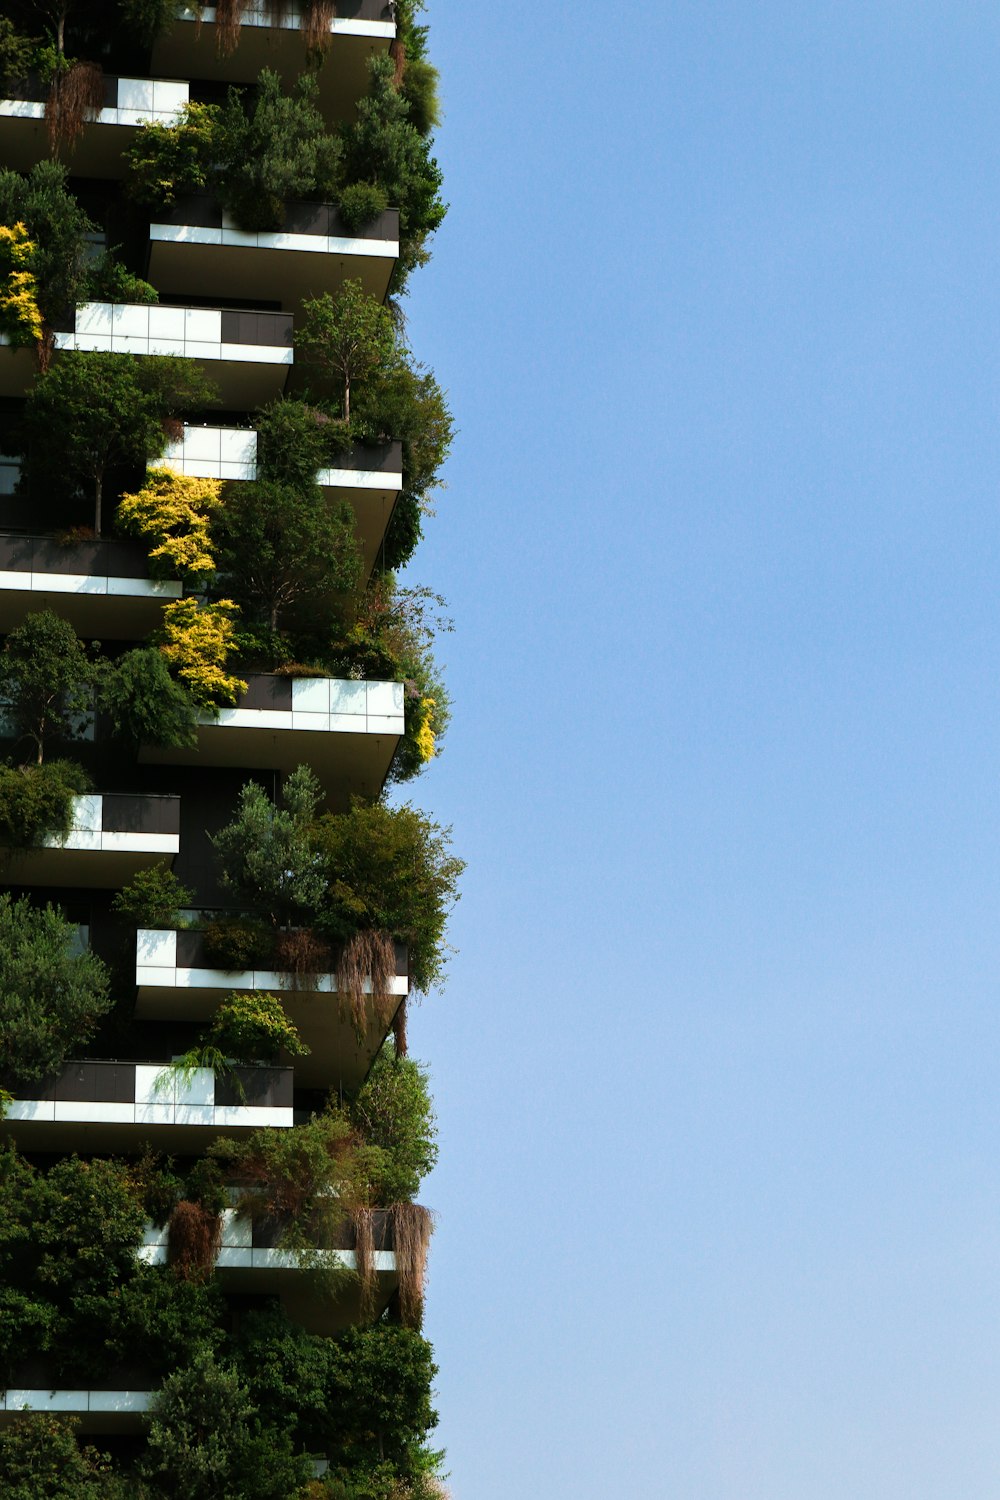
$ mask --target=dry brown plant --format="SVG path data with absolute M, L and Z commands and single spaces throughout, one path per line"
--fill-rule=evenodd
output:
M 408 1050 L 407 1034 L 408 1004 L 405 996 L 394 1014 L 392 1025 L 395 1053 L 398 1058 L 407 1056 Z
M 419 1330 L 422 1323 L 428 1249 L 433 1227 L 432 1214 L 422 1205 L 402 1202 L 391 1205 L 388 1210 L 399 1286 L 400 1319 L 404 1326 Z
M 222 1216 L 206 1209 L 200 1204 L 183 1199 L 175 1207 L 169 1219 L 168 1240 L 168 1263 L 181 1278 L 190 1281 L 203 1281 L 210 1275 L 221 1246 Z
M 238 45 L 242 22 L 243 13 L 246 7 L 246 0 L 219 0 L 216 7 L 217 51 L 220 56 L 230 56 Z
M 337 988 L 342 1004 L 349 1007 L 354 1027 L 360 1037 L 366 1030 L 368 996 L 365 991 L 366 981 L 370 981 L 370 996 L 378 1019 L 384 1024 L 389 1024 L 393 999 L 390 986 L 396 971 L 395 946 L 391 936 L 384 932 L 368 929 L 357 933 L 344 945 L 337 968 Z
M 336 0 L 308 0 L 304 17 L 305 44 L 308 52 L 315 53 L 325 50 L 331 40 L 331 24 L 336 15 Z
M 396 36 L 390 44 L 390 54 L 394 63 L 394 85 L 398 91 L 402 83 L 406 65 L 405 43 Z
M 309 927 L 279 932 L 275 945 L 275 960 L 277 967 L 291 975 L 294 990 L 308 988 L 309 982 L 318 974 L 329 971 L 332 959 L 328 946 Z
M 103 74 L 99 64 L 87 61 L 77 61 L 64 73 L 56 75 L 52 81 L 45 107 L 45 117 L 51 154 L 58 159 L 61 147 L 71 151 L 83 130 L 85 122 L 95 119 L 103 104 L 104 98 Z
M 361 1294 L 361 1316 L 366 1323 L 374 1316 L 376 1304 L 377 1278 L 375 1267 L 373 1222 L 373 1210 L 369 1205 L 353 1207 L 351 1213 L 355 1242 L 355 1263 Z

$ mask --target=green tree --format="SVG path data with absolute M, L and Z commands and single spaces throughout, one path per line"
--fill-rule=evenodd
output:
M 178 918 L 180 909 L 189 906 L 193 899 L 193 892 L 185 886 L 167 865 L 162 862 L 148 869 L 138 871 L 131 881 L 113 896 L 111 907 L 113 911 L 138 927 L 149 928 L 166 928 L 174 926 Z
M 344 132 L 344 179 L 349 182 L 367 182 L 381 187 L 390 203 L 398 207 L 400 219 L 400 255 L 393 278 L 393 290 L 400 292 L 411 269 L 427 260 L 426 240 L 445 218 L 446 206 L 441 197 L 442 174 L 425 137 L 414 122 L 409 101 L 397 87 L 394 60 L 386 54 L 372 55 L 368 95 L 359 102 L 356 119 Z M 419 116 L 423 124 L 426 114 L 426 103 Z
M 232 89 L 218 120 L 213 145 L 217 165 L 216 190 L 220 199 L 244 230 L 279 229 L 284 219 L 284 204 L 291 198 L 329 199 L 335 194 L 341 146 L 337 137 L 328 134 L 318 103 L 318 83 L 312 74 L 302 74 L 290 95 L 284 93 L 279 75 L 267 68 L 259 74 L 256 91 L 248 100 L 240 90 Z
M 350 1117 L 367 1145 L 377 1149 L 383 1156 L 374 1186 L 378 1201 L 388 1203 L 414 1199 L 423 1178 L 431 1171 L 437 1160 L 435 1116 L 426 1071 L 412 1059 L 396 1056 L 392 1043 L 386 1043 L 377 1057 L 363 1086 L 350 1106 Z
M 0 657 L 0 695 L 5 705 L 5 712 L 18 738 L 27 739 L 34 745 L 36 764 L 42 764 L 46 739 L 55 734 L 68 739 L 80 731 L 80 718 L 92 708 L 94 670 L 70 623 L 48 610 L 30 614 L 9 634 Z
M 287 778 L 277 807 L 256 782 L 247 782 L 241 790 L 234 819 L 211 839 L 222 866 L 222 883 L 246 901 L 268 912 L 275 923 L 310 919 L 323 898 L 326 887 L 324 867 L 312 844 L 312 833 L 320 797 L 320 787 L 308 766 L 301 766 Z
M 216 1363 L 208 1349 L 196 1352 L 189 1365 L 168 1376 L 151 1403 L 147 1474 L 164 1496 L 196 1500 L 289 1500 L 308 1478 L 308 1459 L 293 1454 L 288 1436 L 272 1428 L 265 1429 L 246 1387 L 234 1369 Z
M 107 1493 L 98 1475 L 102 1465 L 98 1455 L 90 1448 L 81 1449 L 75 1435 L 77 1422 L 40 1413 L 28 1413 L 0 1434 L 0 1488 L 5 1500 L 99 1500 Z
M 24 224 L 35 247 L 32 262 L 32 271 L 37 283 L 37 301 L 43 320 L 48 329 L 74 310 L 77 304 L 86 298 L 91 269 L 88 253 L 88 235 L 95 233 L 96 227 L 67 187 L 67 168 L 53 161 L 46 160 L 36 164 L 27 177 L 8 169 L 0 170 L 0 224 L 11 226 L 19 222 Z
M 33 59 L 34 47 L 33 40 L 18 30 L 8 17 L 0 17 L 0 84 L 5 87 L 21 83 L 30 73 Z
M 111 1008 L 109 975 L 105 965 L 92 951 L 76 952 L 77 930 L 53 906 L 35 907 L 25 898 L 13 899 L 8 892 L 0 896 L 0 1064 L 20 1085 L 41 1079 L 59 1068 L 71 1050 L 86 1043 L 96 1030 L 98 1022 Z
M 162 454 L 167 440 L 163 424 L 184 409 L 198 409 L 210 403 L 215 391 L 195 362 L 170 356 L 138 356 L 100 352 L 71 352 L 64 354 L 40 377 L 26 399 L 23 422 L 26 457 L 33 476 L 41 478 L 53 467 L 58 474 L 65 470 L 93 490 L 95 534 L 101 534 L 104 480 L 110 467 L 122 464 L 144 465 Z
M 317 484 L 291 485 L 262 480 L 233 486 L 224 507 L 213 517 L 212 532 L 219 549 L 219 565 L 233 598 L 250 617 L 264 620 L 273 631 L 294 606 L 314 607 L 334 594 L 349 591 L 359 580 L 361 561 L 355 534 L 353 512 L 347 501 L 332 507 Z
M 136 749 L 143 744 L 180 748 L 193 746 L 197 741 L 196 714 L 194 703 L 185 688 L 172 677 L 162 653 L 154 647 L 137 647 L 105 666 L 99 681 L 99 705 L 110 717 L 114 733 Z
M 417 990 L 426 990 L 441 979 L 445 962 L 444 935 L 448 914 L 458 897 L 457 885 L 465 863 L 450 852 L 450 829 L 442 827 L 411 806 L 392 807 L 355 801 L 348 812 L 320 817 L 314 838 L 328 872 L 329 884 L 317 925 L 325 937 L 337 942 L 364 928 L 386 932 L 408 945 L 410 981 Z
M 336 297 L 327 294 L 304 301 L 301 327 L 296 330 L 295 348 L 302 355 L 308 373 L 318 378 L 322 385 L 333 386 L 344 422 L 350 422 L 352 388 L 370 378 L 396 356 L 396 336 L 390 313 L 376 298 L 365 293 L 359 280 L 347 279 Z

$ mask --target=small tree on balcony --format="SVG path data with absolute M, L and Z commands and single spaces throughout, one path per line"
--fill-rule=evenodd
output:
M 23 1086 L 55 1072 L 72 1050 L 88 1042 L 112 1004 L 108 972 L 102 960 L 91 952 L 73 953 L 77 929 L 50 905 L 35 908 L 25 897 L 15 901 L 6 893 L 0 896 L 0 1069 L 12 1076 L 15 1083 Z
M 61 476 L 66 470 L 93 493 L 95 534 L 101 535 L 105 476 L 113 466 L 125 464 L 145 465 L 163 453 L 167 440 L 164 424 L 184 409 L 199 408 L 211 403 L 215 391 L 193 361 L 167 356 L 137 356 L 102 352 L 72 352 L 62 355 L 32 388 L 24 407 L 24 431 L 27 460 L 33 475 L 41 478 L 53 467 Z
M 54 735 L 70 739 L 80 731 L 82 718 L 93 706 L 94 669 L 70 623 L 50 611 L 29 614 L 9 635 L 0 658 L 0 694 L 16 737 L 32 743 L 36 765 L 43 764 L 45 742 Z
M 376 298 L 365 293 L 359 280 L 348 279 L 336 297 L 327 293 L 303 303 L 303 325 L 296 335 L 296 348 L 303 356 L 309 372 L 324 385 L 333 389 L 345 422 L 350 422 L 352 388 L 392 361 L 396 348 L 396 336 L 390 313 Z

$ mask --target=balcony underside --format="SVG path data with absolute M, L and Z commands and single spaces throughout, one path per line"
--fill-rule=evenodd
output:
M 189 750 L 144 746 L 138 759 L 145 764 L 194 765 L 291 772 L 300 764 L 308 763 L 327 794 L 331 807 L 347 807 L 353 794 L 368 798 L 379 795 L 399 740 L 398 734 L 386 733 L 270 728 L 265 721 L 258 726 L 233 721 L 233 716 L 253 711 L 224 710 L 220 722 L 199 726 L 197 746 Z
M 238 48 L 229 56 L 219 56 L 215 7 L 204 7 L 200 27 L 195 23 L 193 11 L 182 17 L 155 43 L 152 61 L 153 72 L 184 78 L 253 83 L 263 67 L 277 71 L 288 88 L 303 71 L 304 43 L 301 31 L 290 27 L 262 26 L 243 21 Z M 357 101 L 367 91 L 369 58 L 375 53 L 386 52 L 395 33 L 386 5 L 374 5 L 365 0 L 339 0 L 328 54 L 318 73 L 320 107 L 328 120 L 352 116 Z
M 180 848 L 177 837 L 164 836 L 157 842 L 146 840 L 146 847 L 128 847 L 125 841 L 129 836 L 122 836 L 120 848 L 85 849 L 69 847 L 34 848 L 21 851 L 0 851 L 0 876 L 5 883 L 28 886 L 76 887 L 90 889 L 119 889 L 131 880 L 137 872 L 163 863 L 170 864 Z M 106 843 L 110 843 L 112 835 L 104 835 Z
M 135 139 L 135 130 L 119 123 L 105 123 L 100 119 L 86 124 L 67 162 L 73 176 L 109 180 L 121 179 L 126 171 L 122 156 Z M 37 163 L 51 156 L 43 105 L 16 103 L 19 113 L 7 113 L 16 101 L 3 101 L 0 105 L 0 152 L 5 166 L 26 174 Z
M 278 296 L 285 311 L 295 311 L 306 298 L 336 292 L 347 278 L 359 279 L 366 293 L 384 300 L 398 249 L 392 241 L 343 240 L 341 248 L 321 249 L 298 248 L 296 242 L 307 245 L 311 237 L 294 235 L 283 236 L 287 243 L 280 249 L 261 244 L 239 244 L 238 232 L 153 225 L 151 235 L 161 232 L 171 238 L 152 238 L 147 276 L 162 294 L 178 297 L 192 296 L 258 302 Z M 198 240 L 209 235 L 228 237 L 228 243 L 203 243 Z
M 172 582 L 158 583 L 80 575 L 50 575 L 0 570 L 0 633 L 5 634 L 22 621 L 27 613 L 49 609 L 67 619 L 80 636 L 86 638 L 132 640 L 143 639 L 159 626 L 164 603 L 181 596 L 181 584 Z
M 196 359 L 207 377 L 217 389 L 221 406 L 234 410 L 250 410 L 268 403 L 283 393 L 292 362 L 291 351 L 261 350 L 259 359 L 251 349 L 237 356 L 229 345 L 220 345 L 199 350 L 148 345 L 144 347 L 97 336 L 58 334 L 55 358 L 61 350 L 76 349 L 87 351 L 122 352 L 139 355 L 164 353 L 185 355 Z M 33 350 L 0 347 L 0 397 L 23 399 L 37 376 L 37 363 Z

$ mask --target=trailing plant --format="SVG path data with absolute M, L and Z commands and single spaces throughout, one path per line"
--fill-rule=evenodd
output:
M 197 742 L 196 706 L 189 691 L 171 676 L 164 655 L 155 646 L 136 648 L 103 665 L 98 684 L 99 707 L 109 716 L 114 734 L 136 749 L 143 744 L 180 748 L 194 746 Z
M 51 154 L 56 158 L 64 147 L 71 151 L 82 133 L 86 122 L 96 119 L 104 101 L 104 83 L 102 70 L 98 64 L 84 59 L 72 60 L 61 54 L 53 59 L 45 115 Z
M 160 636 L 160 650 L 168 664 L 175 669 L 181 682 L 198 708 L 212 712 L 224 705 L 235 705 L 239 694 L 246 691 L 247 684 L 225 669 L 233 649 L 237 606 L 227 598 L 206 605 L 191 597 L 173 601 L 164 608 Z
M 170 1216 L 168 1230 L 168 1263 L 179 1276 L 190 1281 L 203 1281 L 212 1273 L 221 1245 L 222 1220 L 220 1214 L 212 1212 L 199 1203 L 181 1199 L 175 1206 Z
M 78 763 L 67 760 L 51 760 L 40 765 L 19 767 L 0 764 L 0 844 L 17 849 L 40 843 L 46 836 L 65 837 L 70 832 L 74 798 L 92 790 L 91 779 Z
M 32 347 L 43 338 L 43 325 L 38 303 L 38 286 L 34 271 L 36 247 L 29 237 L 25 225 L 20 221 L 11 226 L 0 225 L 0 332 L 5 334 L 11 347 Z
M 175 927 L 178 923 L 181 909 L 189 906 L 193 899 L 193 892 L 182 883 L 164 861 L 135 873 L 131 881 L 116 893 L 111 902 L 111 910 L 138 928 L 159 929 Z
M 399 1284 L 398 1290 L 400 1319 L 404 1327 L 419 1330 L 422 1324 L 428 1250 L 434 1223 L 429 1210 L 422 1205 L 406 1202 L 397 1202 L 389 1206 L 388 1213 L 392 1231 L 395 1260 Z
M 372 929 L 363 929 L 351 935 L 343 944 L 337 968 L 337 991 L 342 1005 L 347 1007 L 358 1036 L 362 1037 L 367 1029 L 369 1001 L 382 1025 L 388 1025 L 396 1001 L 392 993 L 392 983 L 396 973 L 395 945 L 389 933 Z
M 0 657 L 0 694 L 4 714 L 16 738 L 26 740 L 32 745 L 37 765 L 42 765 L 46 741 L 53 736 L 69 739 L 82 732 L 82 720 L 92 707 L 94 670 L 70 623 L 50 610 L 31 613 L 8 636 Z
M 205 1041 L 239 1064 L 274 1062 L 283 1050 L 290 1057 L 308 1056 L 310 1050 L 286 1015 L 280 1000 L 265 991 L 232 992 L 218 1007 Z
M 42 1079 L 58 1069 L 72 1050 L 84 1044 L 95 1033 L 99 1021 L 112 1007 L 107 966 L 92 951 L 76 952 L 77 928 L 49 904 L 38 908 L 25 898 L 14 899 L 6 892 L 0 896 L 0 1071 L 20 1086 Z
M 179 577 L 190 584 L 202 582 L 216 571 L 216 559 L 210 532 L 212 517 L 221 507 L 222 481 L 189 476 L 168 468 L 154 468 L 147 471 L 145 482 L 139 492 L 123 494 L 119 503 L 116 522 L 125 533 L 140 538 L 147 543 L 154 576 Z

